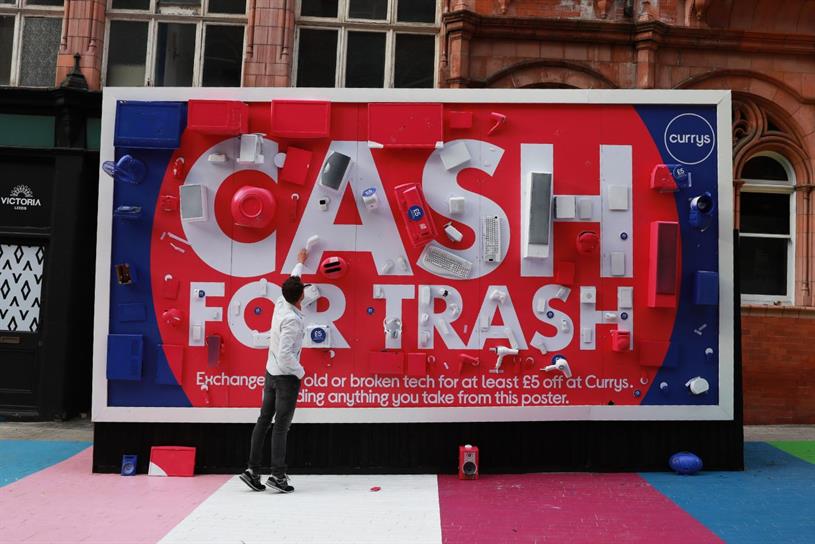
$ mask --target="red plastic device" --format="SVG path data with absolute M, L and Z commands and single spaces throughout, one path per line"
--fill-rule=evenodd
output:
M 458 465 L 459 469 L 459 480 L 477 480 L 479 476 L 479 451 L 477 447 L 469 445 L 459 446 L 459 461 Z
M 611 330 L 611 343 L 612 351 L 619 352 L 629 351 L 630 347 L 630 340 L 631 336 L 630 331 L 625 331 L 617 329 Z
M 162 297 L 168 299 L 176 299 L 179 291 L 180 285 L 180 281 L 168 274 L 163 279 L 161 290 Z
M 674 192 L 678 190 L 678 187 L 669 166 L 665 164 L 660 164 L 655 166 L 651 174 L 650 188 L 662 192 Z
M 448 111 L 448 125 L 450 129 L 467 129 L 472 127 L 473 121 L 473 113 L 469 111 Z
M 676 308 L 679 289 L 681 271 L 680 254 L 680 236 L 678 223 L 672 222 L 655 221 L 651 223 L 650 230 L 649 274 L 648 287 L 648 307 Z
M 348 264 L 344 258 L 336 256 L 325 258 L 321 263 L 319 269 L 319 273 L 327 279 L 339 279 L 345 276 L 348 270 Z
M 331 105 L 330 101 L 305 100 L 273 100 L 271 104 L 271 130 L 274 134 L 282 137 L 307 139 L 314 138 L 326 138 L 330 134 Z
M 195 447 L 172 446 L 153 446 L 151 449 L 150 461 L 148 475 L 157 476 L 193 476 L 194 472 L 196 449 Z
M 178 197 L 170 195 L 160 195 L 160 209 L 165 212 L 173 212 L 177 209 L 178 205 Z
M 401 215 L 412 244 L 416 247 L 425 244 L 434 238 L 437 233 L 435 225 L 430 214 L 430 210 L 418 185 L 413 183 L 400 185 L 394 188 L 397 204 L 401 212 Z
M 253 186 L 245 186 L 237 190 L 232 199 L 230 209 L 235 224 L 240 226 L 261 229 L 267 227 L 274 218 L 276 211 L 276 202 L 271 192 L 266 189 Z
M 280 174 L 280 180 L 297 185 L 304 185 L 306 181 L 312 157 L 312 152 L 294 147 L 290 147 L 287 149 L 285 162 Z
M 188 100 L 187 129 L 206 134 L 228 135 L 232 136 L 248 133 L 248 127 L 249 109 L 247 104 L 239 101 L 213 100 Z
M 368 358 L 370 375 L 389 376 L 402 376 L 404 373 L 404 352 L 398 351 L 371 351 Z
M 577 235 L 576 244 L 578 252 L 585 254 L 589 254 L 595 251 L 599 247 L 600 239 L 598 234 L 593 231 L 584 231 Z
M 162 313 L 162 319 L 166 324 L 174 327 L 182 323 L 183 319 L 183 313 L 179 309 L 175 308 L 170 308 Z
M 380 144 L 385 148 L 420 148 L 431 149 L 435 147 L 437 143 L 443 141 L 443 110 L 441 104 L 415 103 L 370 103 L 368 107 L 368 140 Z

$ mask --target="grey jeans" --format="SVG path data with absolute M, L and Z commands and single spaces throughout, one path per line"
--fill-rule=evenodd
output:
M 249 466 L 256 473 L 260 471 L 264 444 L 269 430 L 272 426 L 272 420 L 274 416 L 271 444 L 271 471 L 274 476 L 283 476 L 287 470 L 286 457 L 287 435 L 295 409 L 301 381 L 295 376 L 291 375 L 272 376 L 266 371 L 261 412 L 252 433 Z

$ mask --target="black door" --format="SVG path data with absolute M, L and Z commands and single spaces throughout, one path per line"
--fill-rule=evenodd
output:
M 40 371 L 39 350 L 41 336 L 43 283 L 46 248 L 44 240 L 36 238 L 10 238 L 0 236 L 0 410 L 7 413 L 36 416 L 38 412 Z

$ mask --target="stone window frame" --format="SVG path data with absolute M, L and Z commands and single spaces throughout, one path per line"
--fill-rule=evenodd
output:
M 796 222 L 796 178 L 795 171 L 790 161 L 780 153 L 771 151 L 760 151 L 749 155 L 744 164 L 757 157 L 768 157 L 779 163 L 787 173 L 787 181 L 740 178 L 739 197 L 744 193 L 783 194 L 788 195 L 789 205 L 789 235 L 784 235 L 757 233 L 745 233 L 739 230 L 739 238 L 760 238 L 787 239 L 787 263 L 786 296 L 741 293 L 741 304 L 774 304 L 793 305 L 795 298 L 795 282 Z
M 13 87 L 19 86 L 21 71 L 21 62 L 23 37 L 25 29 L 25 19 L 32 17 L 45 17 L 62 19 L 61 40 L 65 33 L 64 5 L 54 6 L 32 5 L 29 0 L 14 0 L 13 3 L 0 3 L 0 17 L 6 17 L 10 16 L 14 18 L 14 25 L 11 55 L 10 77 L 8 86 Z M 59 47 L 54 52 L 55 60 L 59 52 Z M 54 86 L 56 82 L 52 82 L 48 87 Z
M 341 88 L 345 86 L 347 37 L 349 31 L 378 32 L 386 34 L 384 79 L 383 88 L 394 88 L 396 34 L 425 35 L 435 35 L 433 75 L 433 88 L 437 88 L 439 83 L 439 65 L 442 1 L 437 0 L 435 21 L 431 23 L 400 22 L 396 21 L 398 2 L 411 0 L 388 0 L 388 14 L 385 20 L 356 19 L 348 17 L 349 0 L 338 0 L 338 16 L 334 18 L 306 16 L 300 16 L 302 0 L 296 0 L 295 11 L 295 29 L 293 55 L 290 80 L 293 87 L 297 86 L 297 72 L 299 56 L 300 29 L 325 30 L 336 30 L 338 35 L 335 81 L 334 88 Z
M 106 0 L 105 38 L 100 78 L 102 87 L 106 85 L 108 62 L 110 26 L 113 21 L 144 22 L 148 23 L 148 33 L 145 57 L 145 76 L 143 86 L 153 86 L 155 77 L 156 57 L 155 59 L 159 24 L 166 23 L 194 24 L 196 28 L 195 41 L 195 55 L 193 65 L 192 86 L 197 87 L 201 86 L 203 78 L 204 48 L 206 41 L 206 30 L 209 25 L 226 26 L 238 26 L 244 28 L 241 61 L 241 86 L 244 80 L 246 48 L 248 44 L 247 31 L 250 10 L 253 0 L 246 0 L 247 11 L 243 14 L 209 13 L 209 0 L 201 0 L 201 9 L 169 6 L 163 8 L 159 7 L 160 0 L 149 0 L 149 9 L 143 10 L 112 9 L 113 0 Z

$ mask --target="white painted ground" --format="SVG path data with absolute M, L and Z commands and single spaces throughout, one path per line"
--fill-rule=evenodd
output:
M 160 543 L 218 542 L 226 544 L 287 543 L 308 544 L 338 543 L 441 544 L 441 533 L 437 479 L 434 475 L 296 475 L 290 479 L 296 490 L 290 494 L 281 494 L 275 491 L 253 492 L 236 477 L 232 478 L 163 538 Z M 377 492 L 370 491 L 375 485 L 382 488 Z

